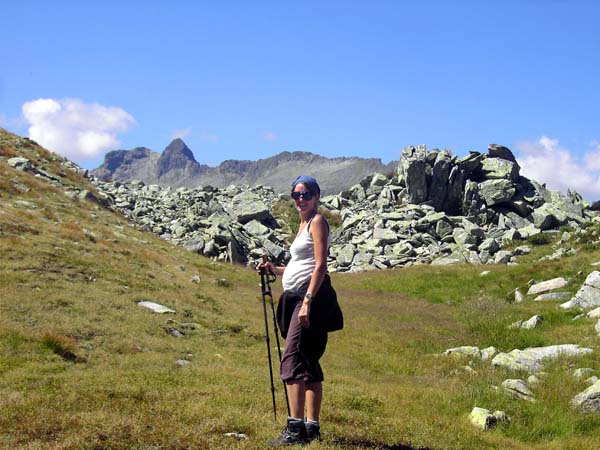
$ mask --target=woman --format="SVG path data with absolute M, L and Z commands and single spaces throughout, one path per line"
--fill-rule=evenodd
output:
M 282 275 L 283 292 L 277 307 L 277 315 L 281 333 L 286 340 L 280 368 L 280 377 L 285 382 L 290 406 L 290 413 L 285 430 L 278 438 L 268 442 L 272 446 L 302 443 L 320 439 L 319 417 L 322 399 L 322 388 L 323 374 L 319 361 L 325 350 L 327 339 L 327 332 L 342 328 L 343 324 L 336 296 L 327 273 L 327 259 L 329 239 L 329 226 L 325 218 L 317 212 L 320 190 L 317 180 L 308 176 L 300 176 L 292 184 L 291 196 L 301 219 L 298 232 L 290 250 L 292 258 L 287 266 L 275 266 L 269 262 L 258 265 L 277 275 Z

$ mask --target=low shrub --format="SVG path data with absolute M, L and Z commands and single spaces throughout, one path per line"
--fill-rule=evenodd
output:
M 529 237 L 527 240 L 530 244 L 538 246 L 541 245 L 545 245 L 551 243 L 553 239 L 550 235 L 542 233 L 541 233 Z

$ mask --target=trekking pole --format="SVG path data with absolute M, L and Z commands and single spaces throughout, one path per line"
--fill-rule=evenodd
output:
M 282 355 L 279 336 L 279 332 L 276 317 L 273 298 L 271 290 L 271 283 L 276 280 L 276 276 L 273 274 L 265 274 L 266 282 L 266 292 L 263 287 L 263 291 L 270 299 L 271 310 L 272 314 L 273 326 L 276 339 L 278 353 L 279 359 L 281 365 Z M 285 381 L 282 380 L 284 390 L 287 409 L 288 417 L 291 416 L 289 401 L 286 385 Z M 267 256 L 263 254 L 263 262 L 267 263 Z
M 270 295 L 270 285 L 269 287 L 269 291 L 267 291 L 267 280 L 268 276 L 265 267 L 260 268 L 261 281 L 261 285 L 265 330 L 269 368 L 270 378 L 273 409 L 274 417 L 275 421 L 277 420 L 275 390 L 273 375 L 273 371 L 271 355 L 270 340 L 268 323 L 267 312 L 266 299 L 267 295 Z M 266 257 L 263 257 L 263 261 L 265 261 Z

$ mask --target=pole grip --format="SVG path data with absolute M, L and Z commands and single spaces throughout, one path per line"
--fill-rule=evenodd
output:
M 264 268 L 264 266 L 260 268 L 260 272 L 261 276 L 268 276 L 268 273 L 265 266 Z M 262 259 L 262 263 L 264 264 L 268 262 L 268 258 L 266 254 L 263 254 L 261 258 Z M 264 289 L 264 284 L 263 287 Z

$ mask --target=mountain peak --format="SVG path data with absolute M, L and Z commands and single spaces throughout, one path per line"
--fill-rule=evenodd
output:
M 161 156 L 173 157 L 175 155 L 179 155 L 185 157 L 185 159 L 196 162 L 195 158 L 192 152 L 189 148 L 181 138 L 176 138 L 166 147 Z
M 197 163 L 191 150 L 187 146 L 182 139 L 176 138 L 165 148 L 158 161 L 158 177 L 174 169 L 185 169 L 188 165 Z

